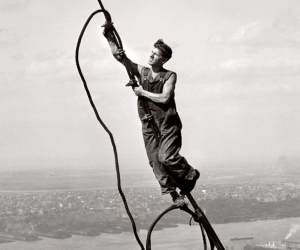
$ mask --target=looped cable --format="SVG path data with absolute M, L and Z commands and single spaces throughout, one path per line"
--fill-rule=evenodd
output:
M 103 9 L 95 11 L 89 16 L 81 32 L 77 42 L 75 60 L 76 58 L 76 64 L 79 74 L 84 85 L 84 87 L 90 103 L 93 109 L 97 119 L 104 129 L 108 134 L 110 138 L 113 149 L 115 161 L 116 172 L 117 174 L 118 190 L 122 199 L 125 209 L 131 221 L 134 235 L 136 239 L 142 250 L 146 250 L 145 249 L 137 233 L 137 229 L 132 215 L 130 211 L 124 194 L 121 187 L 121 182 L 119 166 L 117 150 L 115 142 L 112 134 L 100 117 L 100 116 L 94 103 L 89 90 L 85 79 L 80 66 L 79 59 L 79 50 L 82 38 L 85 31 L 89 23 L 94 16 L 99 13 L 103 12 L 105 15 L 105 17 L 110 19 L 111 20 L 109 12 Z M 115 29 L 115 34 L 117 34 L 116 30 Z
M 196 221 L 196 214 L 189 209 L 187 205 L 188 204 L 185 204 L 181 206 L 173 205 L 164 210 L 154 221 L 150 227 L 147 235 L 146 244 L 146 250 L 151 250 L 151 238 L 152 230 L 153 232 L 155 226 L 162 217 L 169 212 L 173 211 L 174 210 L 179 209 L 191 215 L 194 220 Z M 207 247 L 206 238 L 203 226 L 201 222 L 199 221 L 196 222 L 198 222 L 200 227 L 203 240 L 204 250 L 207 250 Z M 191 225 L 191 220 L 190 222 L 190 227 Z M 210 248 L 213 249 L 213 248 L 214 247 Z

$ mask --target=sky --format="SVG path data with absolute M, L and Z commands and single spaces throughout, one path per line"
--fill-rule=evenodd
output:
M 300 157 L 300 0 L 256 0 L 133 0 L 127 1 L 115 0 L 103 1 L 103 5 L 110 13 L 115 26 L 122 39 L 126 55 L 136 63 L 146 66 L 154 42 L 161 38 L 173 48 L 173 58 L 164 66 L 177 73 L 176 94 L 177 109 L 183 124 L 183 146 L 181 152 L 193 166 L 201 170 L 208 164 L 256 161 L 275 161 L 281 156 Z M 85 92 L 75 64 L 75 50 L 78 37 L 85 22 L 91 13 L 99 8 L 98 1 L 68 0 L 61 1 L 27 0 L 1 0 L 0 5 L 0 112 L 0 170 L 16 170 L 58 168 L 64 167 L 77 169 L 92 168 L 111 169 L 115 165 L 109 137 L 97 121 Z M 125 87 L 128 77 L 122 65 L 115 61 L 102 34 L 103 15 L 99 14 L 93 18 L 83 38 L 79 54 L 81 66 L 100 116 L 113 134 L 117 146 L 120 165 L 129 169 L 144 169 L 148 164 L 141 133 L 141 126 L 136 109 L 136 97 L 130 88 Z

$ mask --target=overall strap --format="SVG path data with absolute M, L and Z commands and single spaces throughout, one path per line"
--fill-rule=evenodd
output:
M 141 73 L 141 83 L 144 89 L 146 87 L 149 81 L 150 68 L 144 67 L 143 66 Z M 148 89 L 149 88 L 145 89 L 148 90 Z
M 149 75 L 150 69 L 151 68 L 143 67 L 142 70 L 142 72 L 141 72 L 143 76 L 143 77 L 147 77 Z
M 166 72 L 161 72 L 160 75 L 160 82 L 161 80 L 164 84 L 174 72 L 172 71 L 164 71 Z
M 138 99 L 139 99 L 139 102 L 145 114 L 143 118 L 141 120 L 143 123 L 148 122 L 151 128 L 156 139 L 157 146 L 158 144 L 159 146 L 160 136 L 161 138 L 160 132 L 152 116 L 151 111 L 149 108 L 148 104 L 148 100 L 145 98 L 140 96 Z M 145 85 L 148 85 L 148 77 L 150 70 L 149 68 L 145 67 L 143 67 L 141 73 L 141 83 L 144 89 Z

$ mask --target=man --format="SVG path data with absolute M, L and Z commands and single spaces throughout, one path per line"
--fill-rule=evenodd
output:
M 160 39 L 154 45 L 148 62 L 150 68 L 130 62 L 134 75 L 138 78 L 140 85 L 132 89 L 138 98 L 138 110 L 139 116 L 142 122 L 142 129 L 145 146 L 150 165 L 161 187 L 162 194 L 170 194 L 174 203 L 179 206 L 184 204 L 184 194 L 188 193 L 192 191 L 200 174 L 198 171 L 190 166 L 184 157 L 179 154 L 181 146 L 181 131 L 182 125 L 176 109 L 174 97 L 175 86 L 177 78 L 176 73 L 165 69 L 163 66 L 172 57 L 172 49 Z M 110 25 L 106 24 L 103 32 L 108 41 L 114 56 L 117 60 L 125 65 L 128 58 L 124 59 L 124 52 L 117 49 Z M 159 131 L 159 138 L 156 137 L 152 127 L 149 124 L 154 121 Z M 142 102 L 145 102 L 151 112 L 150 117 L 146 115 Z M 176 188 L 181 188 L 181 196 L 177 193 Z

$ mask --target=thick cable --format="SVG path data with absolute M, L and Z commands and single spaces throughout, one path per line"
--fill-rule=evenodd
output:
M 135 222 L 131 213 L 128 206 L 126 198 L 122 190 L 121 185 L 120 171 L 119 166 L 117 150 L 115 142 L 112 134 L 108 128 L 102 120 L 99 114 L 91 96 L 90 92 L 83 74 L 80 66 L 79 59 L 79 50 L 82 38 L 85 31 L 89 23 L 94 16 L 99 13 L 104 12 L 105 16 L 110 18 L 110 15 L 106 10 L 102 9 L 100 10 L 94 11 L 89 17 L 84 25 L 77 42 L 75 60 L 76 58 L 76 65 L 80 76 L 90 103 L 93 109 L 97 119 L 109 136 L 111 141 L 111 144 L 113 148 L 115 162 L 115 166 L 117 175 L 118 190 L 122 199 L 125 209 L 131 221 L 132 226 L 135 237 L 142 250 L 146 250 L 145 249 L 137 233 L 137 230 Z
M 166 214 L 176 209 L 179 209 L 191 215 L 193 217 L 191 218 L 196 218 L 196 214 L 188 208 L 187 204 L 182 205 L 184 206 L 172 205 L 166 209 L 160 214 L 157 217 L 153 222 L 149 228 L 147 235 L 146 244 L 146 250 L 151 250 L 151 238 L 152 230 L 153 232 L 155 226 L 162 217 Z M 198 222 L 200 227 L 203 240 L 204 250 L 207 250 L 207 246 L 204 229 L 202 224 L 201 221 L 196 221 Z M 213 246 L 210 247 L 212 247 L 211 250 L 213 250 Z
M 146 250 L 151 250 L 151 234 L 155 226 L 160 219 L 167 213 L 173 210 L 181 208 L 179 206 L 173 205 L 169 207 L 162 212 L 154 221 L 150 227 L 147 234 L 146 246 Z

